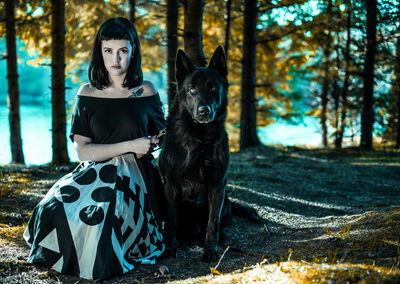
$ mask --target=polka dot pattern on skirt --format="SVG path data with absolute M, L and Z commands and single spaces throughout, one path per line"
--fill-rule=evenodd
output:
M 104 219 L 104 212 L 102 208 L 98 206 L 94 205 L 91 205 L 84 208 L 80 211 L 79 216 L 82 222 L 88 225 L 92 226 L 100 224 Z

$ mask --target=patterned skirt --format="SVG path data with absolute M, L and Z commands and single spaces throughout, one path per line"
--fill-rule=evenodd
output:
M 154 187 L 154 179 L 160 179 L 153 158 L 147 161 L 140 159 L 136 160 L 133 154 L 126 154 L 102 163 L 83 162 L 72 172 L 63 177 L 54 184 L 47 194 L 35 208 L 23 236 L 31 249 L 28 262 L 43 265 L 62 273 L 77 275 L 86 279 L 107 279 L 130 271 L 139 263 L 154 263 L 156 258 L 162 254 L 164 246 L 158 214 L 153 195 L 156 189 L 147 187 Z

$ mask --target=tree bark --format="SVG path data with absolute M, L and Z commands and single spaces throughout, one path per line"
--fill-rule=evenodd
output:
M 189 57 L 192 61 L 194 65 L 199 66 L 206 66 L 206 60 L 203 52 L 202 33 L 202 25 L 204 8 L 205 4 L 205 0 L 185 0 L 181 2 L 184 4 L 184 14 L 185 18 L 184 23 L 184 47 L 185 51 Z
M 335 147 L 337 148 L 336 142 L 337 140 L 339 129 L 340 111 L 339 112 L 340 104 L 340 97 L 338 84 L 339 78 L 338 76 L 335 76 L 332 85 L 332 96 L 334 103 L 335 118 L 334 122 L 335 130 Z
M 7 62 L 8 97 L 9 120 L 10 130 L 10 142 L 11 146 L 12 162 L 24 164 L 24 158 L 22 144 L 20 122 L 20 108 L 19 89 L 17 65 L 16 42 L 15 19 L 15 2 L 12 0 L 5 0 L 6 27 Z
M 231 18 L 231 14 L 232 0 L 227 0 L 226 7 L 226 18 L 225 37 L 225 41 L 224 48 L 226 60 L 226 63 L 228 60 L 229 44 L 230 34 Z
M 167 0 L 167 50 L 168 78 L 168 104 L 170 108 L 171 106 L 177 90 L 175 75 L 175 62 L 178 46 L 178 36 L 177 32 L 178 24 L 178 0 Z
M 395 67 L 394 74 L 394 81 L 393 90 L 394 102 L 396 105 L 395 109 L 396 111 L 395 115 L 397 120 L 397 122 L 395 126 L 396 128 L 396 143 L 395 147 L 396 149 L 400 149 L 400 29 L 399 27 L 398 31 L 396 47 L 396 58 L 394 66 Z M 400 4 L 399 6 L 399 13 L 400 11 Z
M 330 64 L 331 44 L 331 32 L 328 27 L 326 36 L 326 40 L 324 48 L 324 54 L 323 61 L 324 59 L 323 67 L 324 77 L 322 86 L 321 97 L 321 113 L 320 117 L 321 121 L 322 137 L 322 143 L 325 148 L 328 148 L 327 117 L 328 91 L 330 80 L 330 67 L 329 69 Z M 327 13 L 329 17 L 332 7 L 332 2 L 333 1 L 329 0 L 327 8 Z M 326 23 L 329 28 L 330 24 L 331 23 Z
M 366 0 L 367 20 L 367 45 L 365 61 L 364 66 L 364 86 L 363 105 L 361 127 L 361 142 L 360 147 L 366 150 L 373 150 L 373 135 L 374 113 L 373 107 L 374 101 L 373 95 L 374 81 L 374 70 L 376 46 L 377 11 L 377 0 Z
M 259 145 L 260 143 L 257 133 L 257 118 L 255 94 L 256 50 L 256 45 L 257 33 L 256 29 L 257 19 L 257 0 L 246 0 L 244 3 L 244 21 L 243 32 L 244 36 L 243 51 L 242 80 L 241 120 L 240 145 L 240 150 L 253 146 Z
M 133 0 L 129 0 L 129 18 L 132 23 L 135 23 L 135 8 L 136 4 L 135 2 L 137 1 Z
M 396 142 L 395 148 L 398 149 L 400 149 L 400 72 L 397 81 L 397 91 L 398 89 L 397 96 L 397 117 Z M 399 53 L 400 52 L 399 47 L 399 43 L 398 43 L 397 49 Z M 398 53 L 399 55 L 397 56 L 400 56 L 400 54 Z M 399 39 L 398 41 L 400 41 Z
M 347 2 L 347 15 L 346 32 L 347 36 L 345 52 L 344 56 L 345 66 L 345 72 L 343 86 L 341 94 L 342 105 L 341 109 L 340 126 L 336 141 L 335 140 L 336 149 L 342 148 L 344 133 L 346 126 L 346 120 L 348 108 L 348 101 L 347 97 L 349 85 L 349 75 L 350 55 L 351 33 L 351 18 L 352 8 L 351 1 L 349 0 Z
M 69 161 L 67 150 L 66 131 L 65 91 L 65 17 L 64 13 L 65 7 L 65 0 L 52 0 L 51 10 L 52 16 L 52 140 L 53 156 L 52 163 L 58 165 L 68 163 Z

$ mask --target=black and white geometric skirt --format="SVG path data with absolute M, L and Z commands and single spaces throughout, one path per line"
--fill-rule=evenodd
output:
M 23 236 L 31 249 L 28 262 L 43 265 L 62 273 L 77 275 L 86 279 L 107 279 L 127 272 L 133 269 L 137 264 L 154 263 L 156 258 L 161 255 L 164 249 L 164 245 L 160 227 L 155 218 L 146 186 L 133 154 L 125 154 L 103 163 L 85 162 L 80 164 L 73 172 L 68 174 L 55 183 L 47 194 L 35 208 Z

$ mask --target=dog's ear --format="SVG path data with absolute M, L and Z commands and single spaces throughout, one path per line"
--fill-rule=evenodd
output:
M 208 66 L 208 68 L 211 68 L 217 71 L 221 74 L 222 77 L 226 78 L 227 74 L 228 74 L 226 60 L 223 48 L 220 46 L 218 46 L 213 55 Z
M 183 50 L 179 49 L 177 53 L 175 65 L 175 71 L 176 69 L 175 75 L 177 82 L 182 82 L 187 74 L 194 70 L 196 68 L 193 64 L 190 59 Z

